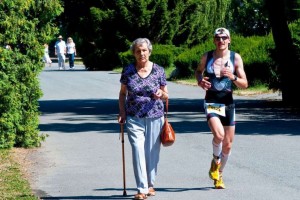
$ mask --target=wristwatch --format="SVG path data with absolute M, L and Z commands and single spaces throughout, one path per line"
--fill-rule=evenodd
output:
M 234 75 L 234 79 L 231 81 L 236 81 L 237 79 L 237 77 L 238 76 Z

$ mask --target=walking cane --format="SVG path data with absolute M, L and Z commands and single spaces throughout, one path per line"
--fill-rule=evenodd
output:
M 124 145 L 124 123 L 121 123 L 120 126 L 121 137 L 122 147 L 122 155 L 123 171 L 123 189 L 124 187 L 123 192 L 123 196 L 127 196 L 126 187 L 125 169 L 125 160 Z

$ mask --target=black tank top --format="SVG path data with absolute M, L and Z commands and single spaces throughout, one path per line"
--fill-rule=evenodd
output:
M 231 80 L 227 77 L 225 77 L 221 76 L 220 78 L 216 77 L 213 66 L 214 60 L 213 55 L 213 51 L 209 51 L 207 55 L 207 58 L 205 68 L 205 76 L 208 76 L 211 83 L 211 88 L 209 88 L 206 92 L 205 99 L 207 103 L 221 103 L 227 105 L 232 104 L 233 102 L 233 96 L 232 94 L 233 90 L 232 88 L 233 84 Z M 233 73 L 235 72 L 234 63 L 235 52 L 231 51 L 230 52 L 230 60 L 226 61 L 225 62 L 225 67 L 228 67 L 232 72 Z

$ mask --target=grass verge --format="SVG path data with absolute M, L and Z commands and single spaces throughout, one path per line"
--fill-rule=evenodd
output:
M 33 196 L 32 190 L 28 181 L 24 176 L 24 175 L 21 170 L 20 163 L 19 163 L 14 159 L 12 150 L 4 149 L 0 149 L 0 199 L 16 199 L 31 200 L 35 200 L 40 199 L 34 195 Z

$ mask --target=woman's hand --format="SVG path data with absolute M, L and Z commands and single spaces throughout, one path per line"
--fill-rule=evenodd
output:
M 120 114 L 118 115 L 118 119 L 117 119 L 119 124 L 124 124 L 126 120 L 126 118 L 125 114 L 123 115 L 124 114 Z
M 167 93 L 160 89 L 158 89 L 153 95 L 154 99 L 156 99 L 156 100 L 161 98 L 162 99 L 167 98 L 168 97 Z

